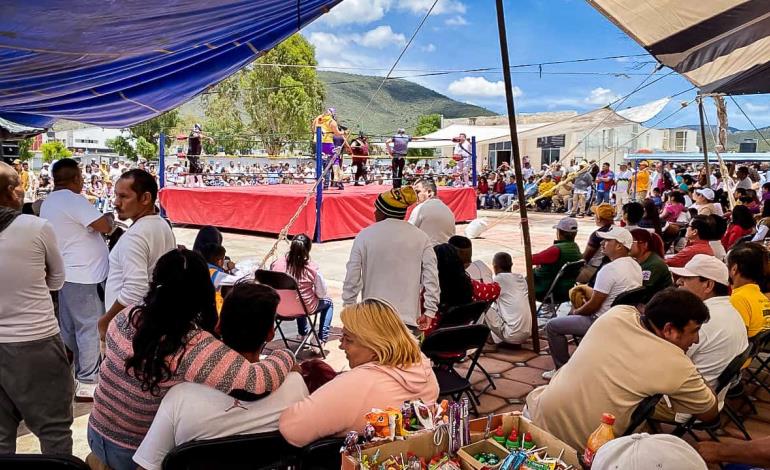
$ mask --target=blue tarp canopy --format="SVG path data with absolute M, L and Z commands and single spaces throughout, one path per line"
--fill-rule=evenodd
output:
M 26 126 L 48 127 L 57 119 L 69 119 L 104 127 L 125 127 L 136 124 L 178 106 L 237 71 L 326 12 L 342 0 L 206 0 L 127 0 L 123 1 L 83 0 L 68 1 L 40 0 L 33 1 L 5 0 L 0 21 L 0 117 Z

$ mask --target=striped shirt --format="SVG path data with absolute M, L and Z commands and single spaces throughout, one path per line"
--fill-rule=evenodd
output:
M 106 337 L 106 352 L 100 368 L 100 377 L 94 396 L 94 405 L 90 416 L 89 425 L 104 438 L 116 444 L 133 449 L 138 448 L 146 434 L 165 394 L 172 386 L 185 382 L 201 383 L 227 393 L 241 390 L 256 395 L 274 391 L 279 388 L 294 364 L 293 356 L 287 351 L 280 350 L 274 352 L 264 360 L 256 363 L 249 363 L 244 357 L 201 329 L 192 330 L 183 350 L 169 361 L 177 366 L 172 379 L 161 383 L 159 396 L 154 396 L 148 391 L 142 391 L 140 381 L 126 371 L 125 360 L 133 354 L 132 339 L 136 332 L 128 318 L 129 307 L 120 312 L 109 325 Z

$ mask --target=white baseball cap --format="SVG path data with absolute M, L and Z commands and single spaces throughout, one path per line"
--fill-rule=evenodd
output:
M 555 225 L 552 228 L 561 230 L 565 232 L 573 232 L 573 233 L 578 231 L 578 225 L 577 221 L 573 218 L 569 217 L 564 217 Z
M 602 232 L 598 231 L 596 233 L 600 238 L 615 240 L 625 247 L 630 250 L 633 244 L 633 237 L 631 233 L 626 229 L 621 227 L 613 226 L 610 230 L 606 232 Z
M 714 201 L 715 197 L 715 194 L 713 190 L 709 188 L 702 188 L 704 189 L 699 189 L 694 192 L 697 194 L 699 194 L 705 197 L 706 199 L 710 201 Z
M 702 254 L 696 254 L 683 268 L 669 268 L 671 272 L 675 275 L 683 277 L 701 277 L 712 280 L 725 286 L 729 286 L 729 272 L 725 263 L 713 256 Z
M 647 470 L 651 469 L 672 470 L 707 470 L 707 465 L 697 452 L 682 439 L 668 434 L 654 434 L 641 433 L 614 439 L 602 446 L 598 451 L 591 466 L 592 470 Z

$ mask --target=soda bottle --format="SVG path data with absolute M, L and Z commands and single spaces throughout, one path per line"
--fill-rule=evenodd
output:
M 586 466 L 590 467 L 595 456 L 600 447 L 611 440 L 615 438 L 613 427 L 615 420 L 615 416 L 609 413 L 604 413 L 602 416 L 601 423 L 597 429 L 589 436 L 583 456 L 583 461 Z

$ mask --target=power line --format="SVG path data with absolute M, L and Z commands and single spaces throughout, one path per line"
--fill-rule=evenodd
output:
M 770 146 L 770 142 L 768 142 L 768 141 L 762 133 L 757 127 L 752 120 L 744 111 L 740 105 L 738 103 L 733 96 L 729 96 L 732 101 L 741 112 L 743 115 L 749 122 L 757 133 L 768 146 Z

